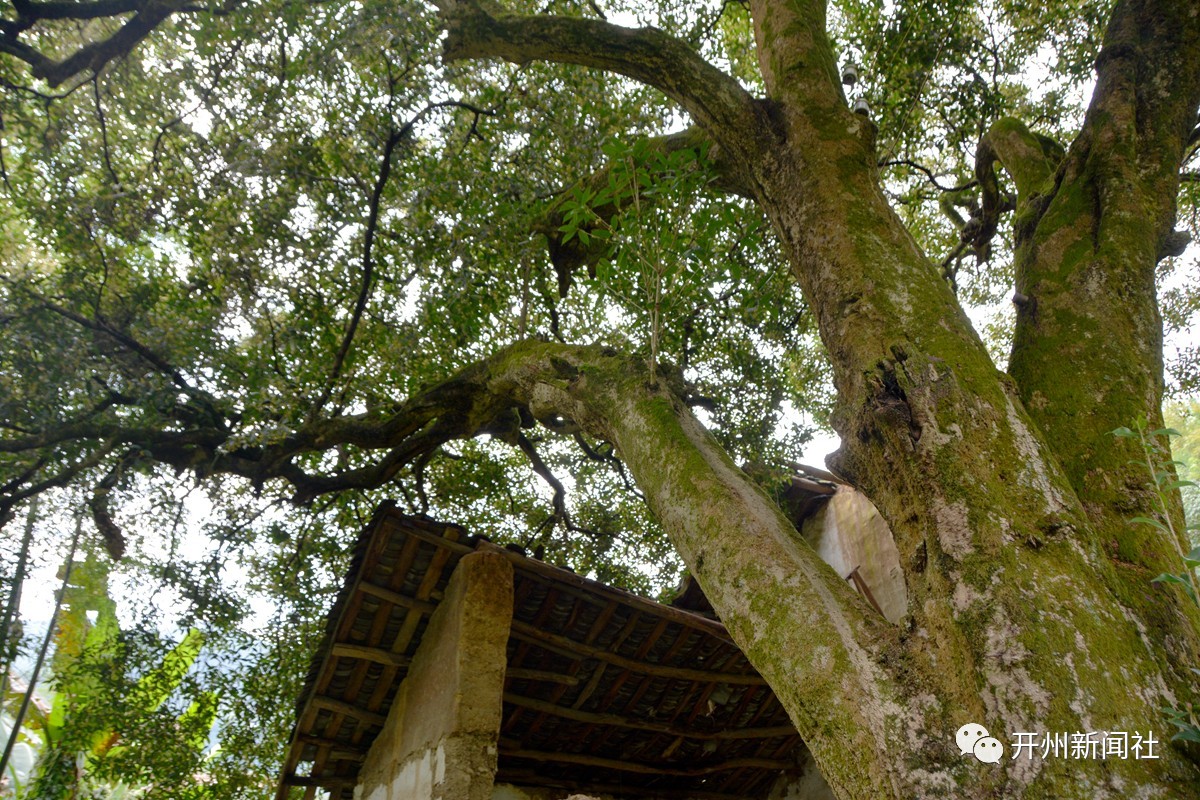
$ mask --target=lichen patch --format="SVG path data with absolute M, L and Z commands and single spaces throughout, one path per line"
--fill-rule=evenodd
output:
M 972 541 L 972 532 L 969 522 L 967 505 L 961 501 L 949 504 L 938 498 L 934 503 L 934 511 L 938 540 L 942 550 L 956 560 L 960 561 L 973 552 Z

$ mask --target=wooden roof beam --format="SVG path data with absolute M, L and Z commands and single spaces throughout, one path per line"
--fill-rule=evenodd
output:
M 327 739 L 312 735 L 300 735 L 296 737 L 296 741 L 305 745 L 311 745 L 320 749 L 327 751 L 329 760 L 337 761 L 339 760 L 360 762 L 365 760 L 366 752 L 347 748 L 344 743 L 334 740 Z
M 331 650 L 332 656 L 359 659 L 395 667 L 408 667 L 411 663 L 411 658 L 393 652 L 384 648 L 341 643 L 332 645 Z
M 569 687 L 577 686 L 580 682 L 578 678 L 573 676 L 551 671 L 525 668 L 510 667 L 506 670 L 505 677 L 512 680 L 524 680 L 558 684 Z
M 711 740 L 765 739 L 786 736 L 798 736 L 797 732 L 793 726 L 778 726 L 755 728 L 733 729 L 705 732 L 667 724 L 638 720 L 614 714 L 587 712 L 511 693 L 506 691 L 503 696 L 504 702 L 520 707 L 563 718 L 591 724 L 612 726 L 682 737 L 686 739 Z
M 764 679 L 756 673 L 725 673 L 642 662 L 613 653 L 603 648 L 585 644 L 560 635 L 548 633 L 514 618 L 512 624 L 512 635 L 519 639 L 530 642 L 570 658 L 582 656 L 602 661 L 638 674 L 689 681 L 699 683 L 723 683 L 737 685 L 765 685 Z
M 391 523 L 402 526 L 405 534 L 440 548 L 462 555 L 472 552 L 475 548 L 469 545 L 449 538 L 447 534 L 453 533 L 456 538 L 466 533 L 461 528 L 451 525 L 444 526 L 443 533 L 436 533 L 428 531 L 412 522 L 397 510 L 392 509 L 389 513 Z
M 394 605 L 419 611 L 423 614 L 431 614 L 437 609 L 437 604 L 432 602 L 424 601 L 405 595 L 393 590 L 361 579 L 355 588 L 367 594 Z
M 781 759 L 746 758 L 733 758 L 722 762 L 690 768 L 661 766 L 575 753 L 561 753 L 518 749 L 504 752 L 506 757 L 527 759 L 544 763 L 572 764 L 640 774 L 682 777 L 701 777 L 725 771 L 747 768 L 774 770 L 785 770 L 795 766 L 793 761 Z
M 369 723 L 382 727 L 386 721 L 386 716 L 362 709 L 348 702 L 323 696 L 313 696 L 310 701 L 311 705 L 317 708 L 348 716 L 360 721 Z
M 560 584 L 572 594 L 598 606 L 605 602 L 614 602 L 657 618 L 665 618 L 689 628 L 697 630 L 732 644 L 732 638 L 721 622 L 684 610 L 660 604 L 653 600 L 588 579 L 569 571 L 522 555 L 497 546 L 482 539 L 475 548 L 500 552 L 512 561 L 517 570 Z
M 314 786 L 335 791 L 348 786 L 353 786 L 357 779 L 353 777 L 308 777 L 289 774 L 284 776 L 282 781 L 283 785 L 302 787 Z

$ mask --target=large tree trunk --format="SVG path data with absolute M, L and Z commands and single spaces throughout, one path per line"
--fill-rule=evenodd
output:
M 1099 761 L 1018 759 L 991 766 L 960 755 L 953 734 L 966 722 L 982 723 L 1007 745 L 1016 732 L 1161 731 L 1160 706 L 1173 697 L 1155 657 L 1156 637 L 1104 587 L 1104 561 L 1087 542 L 1087 528 L 1051 531 L 1036 527 L 1051 496 L 1060 495 L 1062 519 L 1080 519 L 1076 501 L 1058 473 L 1012 472 L 1005 492 L 970 494 L 975 504 L 945 501 L 935 469 L 941 445 L 949 461 L 962 446 L 958 438 L 927 428 L 907 456 L 930 466 L 928 482 L 910 490 L 903 542 L 907 545 L 911 619 L 897 628 L 869 609 L 799 536 L 773 503 L 733 464 L 664 381 L 652 385 L 633 361 L 594 349 L 526 342 L 494 358 L 479 381 L 488 396 L 511 398 L 542 418 L 563 416 L 616 445 L 659 519 L 734 636 L 780 697 L 839 798 L 994 797 L 1127 797 L 1134 786 L 1151 796 L 1194 797 L 1200 783 L 1194 765 L 1160 740 L 1158 758 Z M 1012 430 L 1025 430 L 1016 401 L 999 391 L 1002 413 L 949 392 L 971 417 L 990 419 L 1001 432 L 990 441 L 1003 458 L 1036 457 L 1037 440 L 1013 441 Z M 900 380 L 923 393 L 937 394 L 938 372 L 924 369 L 925 378 Z M 938 403 L 918 403 L 918 415 L 932 414 Z M 996 471 L 980 457 L 972 468 Z
M 1145 100 L 1157 121 L 1154 172 L 1131 162 L 1118 172 L 1108 154 L 1075 153 L 1055 184 L 1033 188 L 1061 197 L 1101 191 L 1127 205 L 1123 211 L 1102 203 L 1078 203 L 1050 223 L 1098 233 L 1102 261 L 1080 269 L 1059 252 L 1039 252 L 1042 265 L 1023 270 L 1024 305 L 1013 379 L 997 372 L 946 286 L 894 216 L 877 187 L 869 124 L 854 120 L 841 103 L 809 88 L 825 70 L 820 27 L 793 7 L 764 3 L 756 12 L 763 63 L 771 93 L 787 98 L 779 115 L 786 142 L 759 172 L 760 201 L 775 223 L 833 360 L 844 444 L 836 465 L 874 500 L 896 534 L 912 601 L 911 642 L 929 642 L 925 652 L 938 701 L 922 720 L 931 743 L 970 719 L 1005 732 L 1161 729 L 1161 707 L 1187 688 L 1183 670 L 1197 658 L 1194 618 L 1176 593 L 1148 583 L 1160 571 L 1179 568 L 1179 542 L 1127 523 L 1129 515 L 1151 513 L 1147 477 L 1125 465 L 1130 457 L 1107 432 L 1141 414 L 1157 418 L 1161 392 L 1161 332 L 1154 301 L 1153 274 L 1158 241 L 1171 225 L 1177 166 L 1199 96 L 1195 71 L 1172 94 Z M 1006 794 L 1094 797 L 1123 794 L 1122 783 L 1163 785 L 1165 764 L 1032 761 L 1008 764 Z M 1123 32 L 1139 12 L 1196 50 L 1196 8 L 1120 6 L 1113 27 Z M 1097 104 L 1110 106 L 1112 71 L 1138 72 L 1155 87 L 1167 85 L 1156 64 L 1127 67 L 1136 57 L 1126 52 L 1103 58 Z M 1098 172 L 1072 166 L 1089 158 L 1109 161 L 1105 188 L 1095 188 Z M 1117 138 L 1138 138 L 1134 123 L 1103 115 Z M 783 58 L 771 30 L 804 31 Z M 1056 413 L 1069 421 L 1043 428 L 1030 419 L 1023 401 L 1032 399 L 1040 421 Z M 1036 324 L 1057 313 L 1035 359 Z M 988 793 L 968 771 L 958 791 Z M 1089 279 L 1101 283 L 1091 294 L 1070 288 Z M 1084 137 L 1098 128 L 1095 109 Z M 812 743 L 819 764 L 830 756 Z M 1088 317 L 1064 318 L 1088 306 Z
M 760 104 L 708 72 L 689 83 L 687 56 L 654 46 L 661 34 L 650 31 L 616 33 L 600 23 L 492 16 L 473 5 L 445 6 L 450 57 L 545 58 L 611 69 L 654 84 L 685 106 L 733 165 L 775 227 L 832 358 L 843 446 L 834 465 L 874 501 L 894 532 L 908 584 L 910 619 L 895 629 L 866 611 L 728 460 L 676 400 L 590 360 L 558 388 L 528 392 L 616 443 L 669 534 L 740 645 L 778 693 L 839 798 L 1197 796 L 1200 773 L 1181 750 L 1159 743 L 1159 759 L 1010 758 L 993 767 L 959 755 L 953 735 L 966 722 L 982 723 L 1007 745 L 1017 732 L 1163 731 L 1162 707 L 1191 696 L 1185 668 L 1197 662 L 1196 614 L 1175 590 L 1149 583 L 1157 572 L 1178 567 L 1179 542 L 1125 522 L 1153 500 L 1145 478 L 1123 466 L 1130 454 L 1105 433 L 1141 414 L 1157 419 L 1162 387 L 1159 325 L 1152 282 L 1159 244 L 1172 227 L 1178 160 L 1200 97 L 1200 24 L 1194 4 L 1181 1 L 1119 3 L 1100 65 L 1100 82 L 1088 124 L 1066 163 L 1018 163 L 1021 147 L 992 146 L 1021 190 L 1019 290 L 1033 300 L 1022 308 L 1011 377 L 996 369 L 947 285 L 896 217 L 879 188 L 871 123 L 847 110 L 818 0 L 753 0 L 751 7 L 769 100 Z M 1064 230 L 1093 246 L 1073 249 Z

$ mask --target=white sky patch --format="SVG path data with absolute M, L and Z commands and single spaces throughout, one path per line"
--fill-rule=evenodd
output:
M 205 106 L 202 101 L 189 91 L 186 105 L 188 109 L 182 116 L 182 121 L 186 124 L 196 133 L 205 138 L 211 134 L 213 128 L 215 117 Z
M 399 310 L 401 319 L 406 322 L 416 320 L 420 307 L 420 299 L 422 295 L 423 283 L 421 277 L 417 276 L 412 281 L 407 288 L 404 300 Z
M 841 445 L 841 440 L 839 436 L 831 431 L 819 430 L 811 441 L 805 445 L 797 461 L 804 465 L 826 469 L 826 458 L 838 449 Z
M 812 439 L 803 447 L 802 451 L 794 456 L 794 460 L 804 465 L 826 469 L 825 458 L 839 448 L 841 443 L 840 437 L 830 429 L 819 426 L 816 420 L 806 411 L 799 410 L 790 401 L 785 400 L 782 405 L 782 414 L 775 431 L 776 437 L 782 439 L 790 427 L 797 426 L 808 429 L 816 428 Z
M 154 255 L 170 264 L 177 280 L 182 281 L 187 281 L 194 262 L 189 252 L 175 242 L 160 236 L 154 236 L 148 243 Z

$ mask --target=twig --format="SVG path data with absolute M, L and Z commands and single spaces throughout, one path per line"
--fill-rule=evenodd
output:
M 554 518 L 570 526 L 570 516 L 565 507 L 565 488 L 544 462 L 531 441 L 523 434 L 518 434 L 517 439 L 517 445 L 528 458 L 534 470 L 553 490 L 552 504 L 554 509 Z
M 16 196 L 10 181 L 4 157 L 4 143 L 3 134 L 5 130 L 4 118 L 2 113 L 0 113 L 0 178 L 10 194 Z
M 576 432 L 573 437 L 587 457 L 592 460 L 609 464 L 619 476 L 626 489 L 644 502 L 646 497 L 630 480 L 625 470 L 623 462 L 615 455 L 610 444 L 608 450 L 604 452 L 590 446 L 580 433 Z
M 379 170 L 368 205 L 368 213 L 364 237 L 362 261 L 362 279 L 358 296 L 345 334 L 329 371 L 322 393 L 313 408 L 310 417 L 314 419 L 329 400 L 335 384 L 343 369 L 375 281 L 375 268 L 372 250 L 376 236 L 383 195 L 392 172 L 393 155 L 401 145 L 410 139 L 413 131 L 425 116 L 436 110 L 448 108 L 461 108 L 469 110 L 476 116 L 472 127 L 473 132 L 480 115 L 495 115 L 495 111 L 481 108 L 462 101 L 443 101 L 426 105 L 398 129 L 392 129 L 386 140 Z
M 878 163 L 878 167 L 905 166 L 914 169 L 924 174 L 930 183 L 943 192 L 958 192 L 973 188 L 977 185 L 977 181 L 973 179 L 965 183 L 955 186 L 946 186 L 940 183 L 930 169 L 916 162 L 906 159 L 885 159 Z
M 210 398 L 202 391 L 192 386 L 184 377 L 181 371 L 153 350 L 130 335 L 109 323 L 100 314 L 98 308 L 95 318 L 89 318 L 54 302 L 29 288 L 20 284 L 4 275 L 0 275 L 0 280 L 8 284 L 12 289 L 24 292 L 48 310 L 74 322 L 88 330 L 104 334 L 140 357 L 145 361 L 170 378 L 173 383 L 186 393 L 204 405 L 205 409 L 216 418 L 222 416 L 216 410 Z
M 1200 606 L 1200 588 L 1193 568 L 1187 564 L 1187 554 L 1183 552 L 1181 543 L 1182 539 L 1176 530 L 1163 488 L 1163 484 L 1159 477 L 1159 470 L 1153 462 L 1152 451 L 1158 450 L 1158 445 L 1153 440 L 1147 438 L 1146 425 L 1139 423 L 1135 428 L 1139 437 L 1147 470 L 1154 481 L 1156 490 L 1155 494 L 1159 504 L 1159 510 L 1178 553 L 1184 561 L 1192 592 L 1192 599 Z
M 101 133 L 102 153 L 103 161 L 117 191 L 121 191 L 122 183 L 116 172 L 111 159 L 110 146 L 105 115 L 103 111 L 99 83 L 99 72 L 93 76 L 92 80 L 96 117 L 98 121 Z

